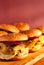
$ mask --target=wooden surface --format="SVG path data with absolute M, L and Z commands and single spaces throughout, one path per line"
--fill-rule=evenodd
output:
M 44 58 L 41 59 L 41 60 L 34 64 L 35 65 L 44 65 Z
M 39 55 L 43 53 L 44 53 L 44 48 L 43 46 L 40 50 L 34 53 L 29 53 L 29 56 L 26 58 L 22 60 L 16 61 L 0 61 L 0 65 L 24 65 L 28 62 L 32 60 L 38 56 Z M 44 65 L 44 58 L 34 64 L 35 65 Z

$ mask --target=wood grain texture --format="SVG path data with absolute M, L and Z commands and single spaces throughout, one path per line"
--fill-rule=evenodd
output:
M 44 48 L 43 46 L 40 50 L 34 53 L 29 53 L 29 56 L 26 58 L 22 60 L 12 61 L 0 61 L 0 65 L 25 65 L 27 62 L 32 60 L 42 53 L 44 53 Z M 38 65 L 40 65 L 40 62 L 44 64 L 44 58 L 42 61 L 38 62 Z M 35 65 L 37 65 L 36 63 Z

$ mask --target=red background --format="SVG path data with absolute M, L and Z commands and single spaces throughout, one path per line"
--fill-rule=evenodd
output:
M 33 27 L 40 25 L 44 25 L 44 0 L 0 0 L 0 23 L 14 23 L 19 21 L 24 22 L 28 22 L 32 28 Z

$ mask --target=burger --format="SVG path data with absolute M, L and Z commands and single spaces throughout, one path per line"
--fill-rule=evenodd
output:
M 26 31 L 30 29 L 30 26 L 26 23 L 22 22 L 18 22 L 14 24 L 19 30 L 19 31 L 24 33 Z
M 19 33 L 15 34 L 16 33 L 11 33 L 7 35 L 0 36 L 0 59 L 7 60 L 14 60 L 23 59 L 27 57 L 29 53 L 29 48 L 26 47 L 24 43 L 27 39 L 28 41 L 28 36 L 27 35 L 23 33 Z
M 39 27 L 35 29 L 30 29 L 30 26 L 26 23 L 20 22 L 18 23 L 18 22 L 13 25 L 7 24 L 0 24 L 0 59 L 7 60 L 18 60 L 26 58 L 29 54 L 29 52 L 34 52 L 38 50 L 43 46 L 44 42 L 44 36 L 42 30 L 44 29 L 40 30 L 42 29 L 39 29 Z
M 40 30 L 36 29 L 32 29 L 25 32 L 26 35 L 27 33 L 28 39 L 27 43 L 28 43 L 27 47 L 29 47 L 31 53 L 32 52 L 37 51 L 38 50 L 42 47 L 43 43 L 41 38 L 44 38 L 40 36 L 42 35 L 42 32 Z

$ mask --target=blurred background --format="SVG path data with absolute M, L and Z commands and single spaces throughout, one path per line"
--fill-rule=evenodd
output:
M 0 0 L 0 23 L 9 23 L 14 24 L 16 22 L 28 22 L 29 23 L 31 27 L 35 27 L 39 25 L 39 26 L 44 25 L 44 0 Z

